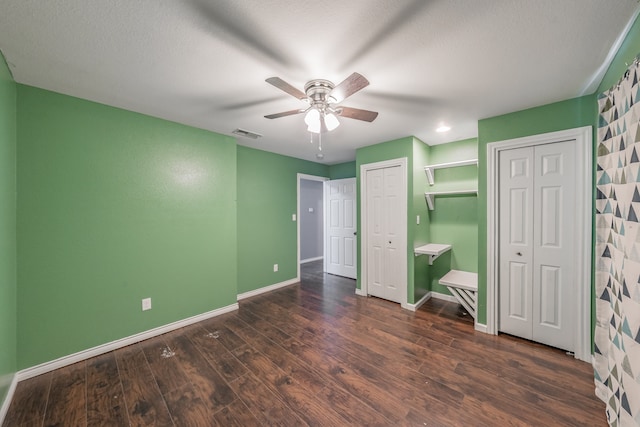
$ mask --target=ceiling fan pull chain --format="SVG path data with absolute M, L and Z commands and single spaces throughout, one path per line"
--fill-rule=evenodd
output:
M 319 152 L 322 152 L 322 133 L 318 133 L 318 144 Z
M 313 144 L 313 133 L 311 132 L 309 132 L 310 136 L 310 144 Z

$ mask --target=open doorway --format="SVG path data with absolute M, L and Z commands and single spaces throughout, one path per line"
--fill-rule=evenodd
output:
M 333 180 L 324 177 L 302 174 L 298 174 L 297 215 L 297 231 L 298 279 L 300 275 L 300 264 L 322 261 L 324 272 L 354 279 L 357 277 L 357 247 L 356 178 L 349 178 Z

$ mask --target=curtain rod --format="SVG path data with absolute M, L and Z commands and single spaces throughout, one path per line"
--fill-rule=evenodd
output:
M 607 94 L 611 93 L 614 89 L 618 89 L 624 80 L 628 78 L 632 67 L 637 66 L 640 64 L 640 53 L 638 53 L 635 57 L 630 64 L 625 61 L 625 64 L 627 68 L 623 75 L 622 76 L 611 88 L 604 92 Z

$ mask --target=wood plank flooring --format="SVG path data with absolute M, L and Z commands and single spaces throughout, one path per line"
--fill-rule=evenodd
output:
M 272 425 L 294 426 L 393 425 L 438 426 L 605 426 L 604 404 L 595 397 L 592 367 L 555 349 L 505 335 L 491 336 L 474 331 L 472 320 L 457 304 L 432 299 L 413 314 L 388 301 L 355 296 L 355 281 L 322 273 L 319 261 L 303 265 L 301 283 L 240 302 L 240 310 L 81 362 L 19 383 L 3 426 L 249 426 Z

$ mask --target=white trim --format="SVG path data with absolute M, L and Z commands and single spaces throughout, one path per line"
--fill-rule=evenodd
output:
M 4 420 L 6 416 L 13 398 L 18 381 L 17 374 L 12 374 L 10 384 L 6 395 L 2 405 L 0 407 L 0 426 L 4 425 Z
M 412 311 L 416 311 L 425 303 L 431 298 L 436 299 L 452 302 L 458 303 L 457 299 L 453 296 L 433 291 L 429 291 L 417 302 L 415 304 L 407 303 L 401 307 Z
M 485 324 L 475 323 L 474 328 L 477 331 L 487 334 L 487 325 Z
M 597 89 L 611 65 L 615 57 L 640 13 L 640 6 L 637 6 L 626 25 L 618 36 L 611 47 L 605 59 L 582 90 L 581 95 L 593 94 Z
M 355 294 L 359 296 L 363 296 L 366 297 L 369 295 L 366 292 L 359 288 L 356 288 L 355 290 Z
M 235 303 L 230 305 L 171 323 L 120 339 L 72 354 L 22 370 L 17 373 L 18 381 L 22 381 L 93 357 L 166 333 L 192 324 L 236 310 L 240 307 Z
M 427 292 L 420 300 L 414 304 L 409 303 L 405 304 L 405 306 L 401 307 L 415 312 L 416 311 L 425 303 L 432 297 L 432 292 Z
M 317 256 L 319 257 L 309 258 L 304 260 L 300 260 L 300 264 L 303 264 L 320 260 L 322 260 L 325 258 L 322 256 Z
M 435 299 L 444 300 L 444 301 L 453 302 L 457 304 L 459 304 L 458 300 L 454 297 L 456 296 L 440 293 L 432 291 L 431 293 L 431 297 Z
M 577 178 L 576 205 L 580 214 L 576 217 L 577 236 L 582 240 L 577 243 L 576 290 L 578 297 L 576 315 L 577 330 L 574 345 L 576 359 L 589 362 L 591 357 L 591 258 L 592 224 L 592 126 L 584 127 L 495 142 L 487 144 L 487 277 L 486 298 L 487 316 L 486 333 L 497 335 L 498 331 L 498 289 L 497 291 L 499 250 L 498 234 L 499 154 L 504 150 L 572 140 L 576 140 L 576 174 Z
M 302 262 L 300 259 L 300 251 L 301 253 L 300 244 L 300 194 L 301 180 L 319 181 L 322 182 L 330 180 L 328 177 L 317 176 L 300 173 L 297 173 L 296 213 L 296 228 L 297 250 L 296 248 L 297 273 L 296 280 L 299 281 L 301 274 L 300 269 L 300 265 Z M 323 192 L 323 216 L 324 214 L 324 190 Z M 324 235 L 323 237 L 323 247 L 324 245 Z
M 237 295 L 237 299 L 238 301 L 262 294 L 268 292 L 284 287 L 299 283 L 301 281 L 297 278 L 293 278 L 285 281 L 263 287 Z
M 366 178 L 366 173 L 371 170 L 400 166 L 401 184 L 401 198 L 399 205 L 402 210 L 401 215 L 401 222 L 399 225 L 399 229 L 404 231 L 403 242 L 404 249 L 401 253 L 400 263 L 405 266 L 401 270 L 401 283 L 404 283 L 405 290 L 402 294 L 400 303 L 403 308 L 407 306 L 408 296 L 408 282 L 407 278 L 408 272 L 408 227 L 407 220 L 408 198 L 408 190 L 407 175 L 408 161 L 407 157 L 400 158 L 371 163 L 360 165 L 360 197 L 361 215 L 360 226 L 361 234 L 360 238 L 361 268 L 361 291 L 364 295 L 368 295 L 367 282 L 367 274 L 368 262 L 366 254 L 367 242 L 367 233 L 362 230 L 367 230 L 367 208 L 366 197 L 367 193 Z M 411 253 L 413 253 L 413 248 L 411 248 Z

